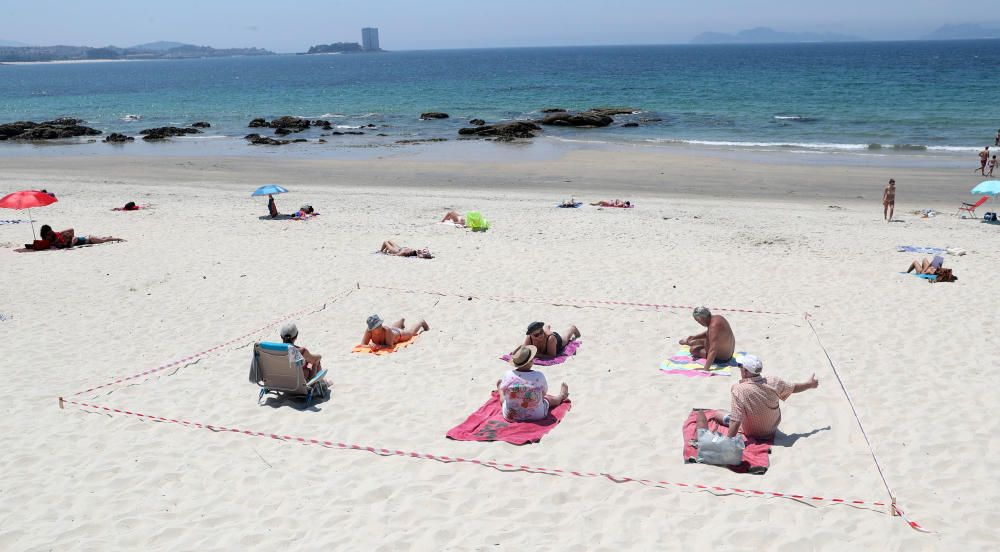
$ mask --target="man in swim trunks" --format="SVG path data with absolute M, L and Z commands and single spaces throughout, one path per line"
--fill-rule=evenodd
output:
M 896 190 L 895 185 L 895 180 L 890 178 L 889 182 L 884 191 L 882 200 L 884 208 L 884 217 L 887 222 L 891 222 L 894 211 L 894 202 Z
M 570 325 L 564 336 L 552 331 L 550 325 L 540 322 L 533 322 L 528 326 L 525 338 L 522 344 L 525 346 L 530 345 L 535 347 L 538 352 L 537 357 L 541 359 L 548 359 L 556 357 L 562 354 L 566 344 L 581 337 L 581 334 L 575 325 Z
M 981 175 L 985 176 L 985 170 L 989 157 L 989 146 L 987 146 L 979 153 L 980 163 L 980 167 L 978 170 L 980 171 Z
M 389 255 L 405 257 L 417 257 L 427 259 L 432 259 L 433 256 L 426 247 L 418 250 L 406 247 L 401 247 L 390 240 L 383 241 L 380 251 Z
M 693 312 L 693 318 L 701 325 L 707 328 L 705 332 L 687 337 L 678 341 L 682 345 L 689 345 L 692 358 L 705 358 L 705 367 L 699 369 L 708 369 L 716 362 L 722 363 L 730 361 L 735 350 L 735 337 L 727 320 L 722 315 L 713 315 L 707 307 L 696 307 Z
M 366 319 L 367 328 L 362 338 L 361 345 L 370 347 L 375 350 L 382 348 L 392 348 L 398 344 L 409 340 L 423 331 L 429 330 L 429 326 L 423 318 L 416 324 L 409 326 L 405 326 L 405 319 L 401 319 L 388 326 L 384 325 L 383 319 L 377 314 L 373 314 Z

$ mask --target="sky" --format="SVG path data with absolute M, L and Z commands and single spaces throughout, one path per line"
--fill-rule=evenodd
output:
M 686 43 L 703 31 L 732 32 L 764 25 L 780 31 L 838 32 L 875 40 L 916 39 L 944 24 L 1000 20 L 1000 0 L 796 0 L 280 0 L 0 0 L 0 39 L 38 45 L 130 46 L 161 39 L 217 47 L 260 47 L 279 52 L 302 52 L 312 45 L 343 41 L 360 43 L 360 28 L 367 26 L 379 27 L 382 48 L 390 50 L 532 46 Z

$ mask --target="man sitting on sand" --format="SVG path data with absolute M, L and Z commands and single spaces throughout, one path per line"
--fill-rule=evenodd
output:
M 678 344 L 690 346 L 692 359 L 705 358 L 705 366 L 699 369 L 709 370 L 714 363 L 724 363 L 730 361 L 735 350 L 735 338 L 732 330 L 727 320 L 722 315 L 713 315 L 708 308 L 702 306 L 693 309 L 693 318 L 701 325 L 707 328 L 704 332 L 681 339 Z
M 596 202 L 592 202 L 591 205 L 594 206 L 611 207 L 628 208 L 632 206 L 631 201 L 623 201 L 619 199 L 612 200 L 603 200 Z
M 538 349 L 532 345 L 519 346 L 513 353 L 509 362 L 513 368 L 504 374 L 497 382 L 497 388 L 502 404 L 502 414 L 505 419 L 516 422 L 541 420 L 547 416 L 550 411 L 568 399 L 568 386 L 563 382 L 560 387 L 560 394 L 556 396 L 547 395 L 548 388 L 545 376 L 540 372 L 532 370 L 534 360 Z
M 55 233 L 49 225 L 43 225 L 40 230 L 41 240 L 37 240 L 31 244 L 25 244 L 28 249 L 42 250 L 50 248 L 62 249 L 69 248 L 76 246 L 98 244 L 109 242 L 125 241 L 123 239 L 110 236 L 103 237 L 84 235 L 80 236 L 76 236 L 72 228 Z
M 427 259 L 432 259 L 433 257 L 428 248 L 424 248 L 416 250 L 411 248 L 399 246 L 390 240 L 385 240 L 382 245 L 380 251 L 385 254 L 404 257 L 417 257 Z
M 942 256 L 937 255 L 930 259 L 924 258 L 924 259 L 912 262 L 906 272 L 909 273 L 916 270 L 916 274 L 935 274 L 942 268 L 944 260 Z
M 292 323 L 288 323 L 283 325 L 280 331 L 282 342 L 294 347 L 299 351 L 306 363 L 302 367 L 304 377 L 307 382 L 313 378 L 321 369 L 321 355 L 312 354 L 307 348 L 300 346 L 294 344 L 298 336 L 298 330 L 296 324 Z
M 792 384 L 775 377 L 764 377 L 760 375 L 763 367 L 760 359 L 752 355 L 747 355 L 741 359 L 740 367 L 742 380 L 731 387 L 731 412 L 716 410 L 713 419 L 719 424 L 728 426 L 727 437 L 733 438 L 739 433 L 755 438 L 769 438 L 774 435 L 781 420 L 779 400 L 783 401 L 793 394 L 818 387 L 818 381 L 813 374 L 807 382 Z
M 465 227 L 465 218 L 460 216 L 457 212 L 453 211 L 449 211 L 442 219 L 440 222 L 451 222 L 457 226 Z
M 576 325 L 570 325 L 568 329 L 564 332 L 565 336 L 551 330 L 551 326 L 542 322 L 533 322 L 528 326 L 522 346 L 532 346 L 536 348 L 538 358 L 543 359 L 548 359 L 556 357 L 562 354 L 566 344 L 582 336 Z
M 414 325 L 406 326 L 405 319 L 401 319 L 388 326 L 384 325 L 383 319 L 377 314 L 373 314 L 367 318 L 367 329 L 362 337 L 361 345 L 368 346 L 373 350 L 381 348 L 393 348 L 398 344 L 409 340 L 423 331 L 429 330 L 429 325 L 422 319 Z

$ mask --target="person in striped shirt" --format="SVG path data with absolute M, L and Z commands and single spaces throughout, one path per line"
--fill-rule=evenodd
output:
M 763 367 L 761 360 L 754 355 L 746 355 L 740 361 L 741 381 L 731 387 L 731 411 L 718 410 L 713 417 L 717 423 L 728 426 L 727 437 L 735 437 L 739 432 L 748 437 L 768 438 L 774 435 L 781 420 L 779 400 L 783 401 L 793 394 L 818 387 L 818 382 L 814 373 L 807 382 L 799 383 L 789 383 L 777 377 L 765 377 L 761 375 Z

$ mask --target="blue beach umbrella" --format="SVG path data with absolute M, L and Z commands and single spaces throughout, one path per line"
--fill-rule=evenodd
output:
M 995 197 L 1000 195 L 1000 180 L 988 180 L 982 182 L 972 189 L 970 193 L 977 195 L 991 195 Z
M 288 190 L 276 184 L 269 184 L 260 187 L 255 190 L 251 195 L 252 197 L 270 195 L 284 193 L 288 192 Z

